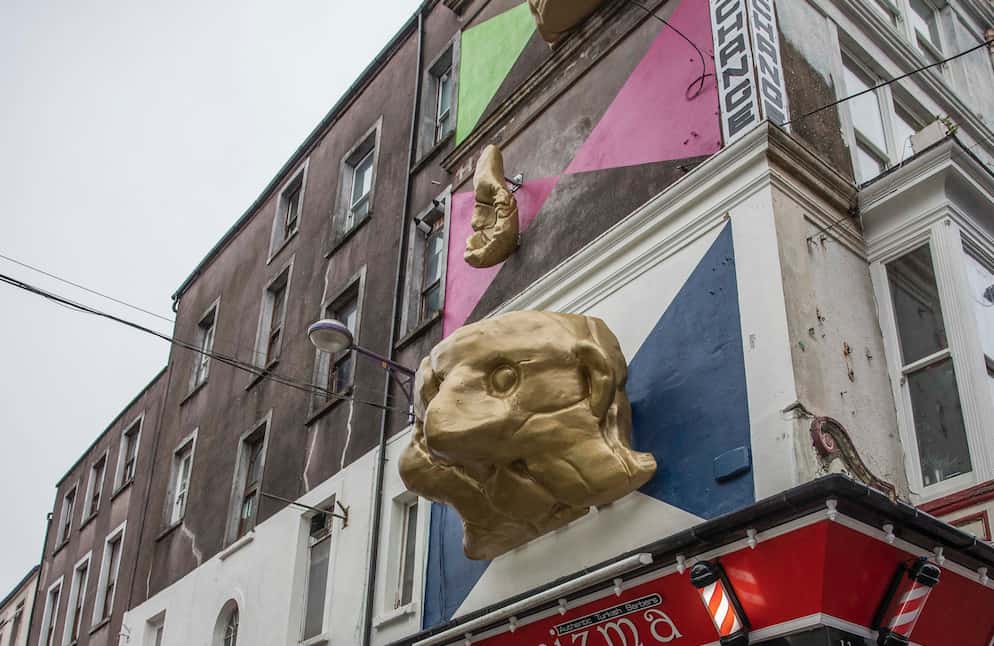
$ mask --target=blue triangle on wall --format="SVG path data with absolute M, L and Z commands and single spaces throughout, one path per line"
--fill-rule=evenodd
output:
M 631 362 L 627 389 L 633 410 L 633 444 L 637 450 L 650 452 L 656 457 L 658 468 L 654 477 L 640 491 L 707 520 L 754 503 L 755 497 L 751 465 L 750 432 L 744 359 L 731 224 L 727 224 L 673 300 Z
M 656 475 L 640 491 L 703 518 L 712 518 L 755 502 L 751 465 L 750 434 L 743 348 L 731 226 L 727 224 L 716 239 L 641 346 L 629 368 L 628 392 L 633 412 L 633 444 L 638 450 L 652 452 L 659 466 Z M 432 506 L 424 605 L 423 628 L 430 628 L 450 620 L 483 575 L 491 562 L 469 560 L 462 551 L 462 523 L 454 509 L 435 502 Z

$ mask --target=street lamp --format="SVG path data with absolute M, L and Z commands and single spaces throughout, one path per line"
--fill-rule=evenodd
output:
M 415 371 L 375 352 L 362 347 L 356 344 L 352 333 L 348 326 L 340 321 L 332 319 L 322 319 L 312 324 L 308 329 L 308 336 L 313 345 L 318 349 L 333 355 L 346 351 L 352 350 L 379 363 L 400 387 L 407 398 L 409 404 L 413 407 L 413 386 L 415 375 Z

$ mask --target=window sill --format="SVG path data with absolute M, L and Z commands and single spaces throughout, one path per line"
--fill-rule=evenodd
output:
M 110 615 L 92 626 L 89 631 L 89 633 L 91 636 L 102 629 L 109 624 L 111 620 Z
M 326 633 L 321 634 L 316 636 L 299 642 L 299 646 L 327 646 L 330 642 L 330 634 Z
M 95 512 L 90 514 L 85 518 L 81 521 L 79 528 L 80 532 L 85 527 L 97 517 L 99 513 L 99 509 Z
M 428 163 L 435 157 L 437 153 L 447 146 L 454 138 L 455 134 L 454 127 L 437 142 L 430 146 L 420 158 L 415 163 L 410 170 L 410 174 L 415 174 L 421 170 Z
M 378 629 L 399 621 L 415 614 L 418 610 L 418 606 L 416 602 L 412 601 L 410 603 L 378 616 L 374 620 L 374 626 Z
M 236 553 L 244 548 L 254 541 L 255 530 L 253 529 L 232 543 L 219 554 L 219 559 L 225 561 Z
M 182 407 L 199 392 L 205 387 L 208 382 L 208 379 L 205 379 L 192 388 L 184 397 L 180 402 L 178 406 Z
M 126 490 L 130 488 L 134 481 L 133 477 L 132 479 L 122 483 L 113 493 L 111 497 L 112 502 L 114 500 Z
M 55 546 L 52 552 L 52 556 L 53 558 L 67 546 L 70 542 L 69 538 L 65 538 L 62 542 Z
M 260 382 L 267 378 L 275 367 L 279 365 L 279 357 L 270 362 L 263 368 L 261 373 L 253 377 L 245 388 L 246 391 L 250 390 L 256 386 Z
M 371 210 L 367 215 L 353 225 L 351 229 L 340 235 L 332 241 L 329 249 L 324 253 L 324 257 L 327 259 L 333 255 L 353 237 L 361 229 L 372 219 L 373 214 Z
M 442 310 L 424 321 L 420 323 L 403 337 L 395 343 L 395 350 L 400 350 L 407 346 L 414 340 L 422 335 L 429 329 L 433 327 L 435 323 L 441 320 L 443 315 Z
M 339 395 L 330 399 L 312 412 L 308 418 L 304 422 L 305 426 L 311 426 L 352 395 L 353 391 L 353 386 L 352 385 L 336 394 Z
M 183 524 L 183 520 L 182 519 L 168 526 L 164 529 L 155 537 L 154 541 L 159 542 L 163 540 L 171 534 Z
M 294 240 L 299 231 L 299 219 L 298 222 L 298 228 L 291 233 L 277 248 L 272 251 L 267 259 L 266 264 L 268 265 L 288 246 L 290 242 Z

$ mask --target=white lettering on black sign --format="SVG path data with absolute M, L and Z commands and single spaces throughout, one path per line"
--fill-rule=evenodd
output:
M 759 81 L 759 92 L 762 102 L 762 108 L 765 118 L 776 124 L 784 124 L 788 119 L 787 100 L 779 47 L 779 36 L 776 19 L 774 0 L 748 0 L 750 8 L 751 29 Z
M 746 0 L 711 0 L 710 5 L 722 128 L 726 146 L 730 144 L 761 120 L 756 92 L 752 50 L 749 38 L 748 17 Z

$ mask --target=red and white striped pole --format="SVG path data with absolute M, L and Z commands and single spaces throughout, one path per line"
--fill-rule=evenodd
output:
M 698 589 L 705 607 L 711 617 L 719 636 L 719 640 L 722 646 L 744 646 L 748 644 L 749 624 L 741 605 L 720 564 L 703 562 L 692 567 L 690 574 L 691 583 Z
M 907 577 L 902 574 L 896 589 L 890 598 L 887 609 L 880 624 L 880 635 L 878 641 L 879 646 L 905 646 L 910 643 L 911 636 L 932 591 L 939 582 L 941 569 L 922 556 L 907 572 Z

